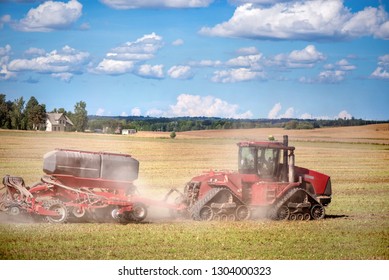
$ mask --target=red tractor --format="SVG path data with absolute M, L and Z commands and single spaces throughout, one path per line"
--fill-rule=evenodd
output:
M 330 177 L 324 174 L 304 168 L 295 166 L 295 157 L 294 153 L 295 147 L 288 146 L 288 137 L 284 136 L 283 142 L 268 141 L 264 142 L 238 142 L 239 151 L 238 172 L 212 171 L 193 178 L 185 187 L 184 192 L 179 202 L 184 213 L 188 214 L 195 220 L 245 220 L 255 213 L 266 213 L 267 217 L 277 220 L 299 220 L 322 219 L 325 215 L 324 207 L 330 203 L 332 191 Z

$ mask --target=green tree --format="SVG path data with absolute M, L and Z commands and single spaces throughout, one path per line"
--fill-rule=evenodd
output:
M 11 125 L 13 129 L 23 129 L 24 127 L 23 123 L 24 113 L 23 115 L 24 101 L 22 96 L 14 101 L 12 105 L 12 109 L 10 113 L 11 121 Z
M 88 123 L 88 119 L 87 115 L 86 104 L 84 101 L 81 101 L 76 103 L 74 111 L 74 114 L 69 114 L 68 116 L 72 121 L 74 125 L 75 130 L 78 131 L 84 132 L 87 127 Z
M 10 113 L 12 109 L 12 104 L 14 104 L 10 101 L 6 101 L 6 95 L 4 94 L 0 94 L 0 128 L 6 128 L 10 129 L 11 127 L 11 120 Z
M 24 112 L 24 121 L 26 128 L 31 130 L 32 129 L 36 130 L 40 128 L 42 124 L 44 124 L 46 117 L 46 109 L 44 104 L 39 104 L 38 100 L 34 97 L 32 96 L 27 103 Z

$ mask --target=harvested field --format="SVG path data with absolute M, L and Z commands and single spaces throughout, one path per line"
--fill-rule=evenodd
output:
M 301 222 L 280 222 L 265 220 L 251 220 L 243 222 L 197 222 L 168 219 L 160 209 L 150 209 L 151 216 L 145 223 L 124 225 L 97 223 L 52 225 L 41 223 L 36 224 L 30 223 L 0 222 L 0 259 L 384 259 L 389 260 L 389 150 L 389 124 L 367 126 L 310 130 L 304 131 L 273 129 L 224 130 L 216 131 L 197 131 L 178 133 L 176 140 L 169 139 L 169 133 L 155 133 L 143 132 L 129 136 L 68 133 L 25 132 L 0 130 L 0 177 L 8 174 L 22 176 L 29 186 L 40 179 L 42 172 L 42 155 L 56 148 L 118 152 L 131 154 L 140 161 L 140 174 L 136 184 L 142 194 L 160 199 L 172 187 L 182 188 L 191 177 L 211 168 L 222 169 L 236 169 L 237 157 L 236 141 L 252 139 L 261 140 L 272 134 L 279 140 L 287 132 L 291 145 L 296 146 L 296 164 L 331 175 L 333 190 L 333 201 L 327 209 L 327 218 L 319 221 Z

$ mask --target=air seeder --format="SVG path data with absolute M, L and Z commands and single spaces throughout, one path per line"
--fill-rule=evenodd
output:
M 139 196 L 134 181 L 138 178 L 139 162 L 129 155 L 99 152 L 91 152 L 75 150 L 58 149 L 44 155 L 43 170 L 45 174 L 38 183 L 30 187 L 26 187 L 21 177 L 6 176 L 3 180 L 6 191 L 0 202 L 0 209 L 12 215 L 17 215 L 21 213 L 27 213 L 42 217 L 49 222 L 56 223 L 62 223 L 67 221 L 69 217 L 77 219 L 82 219 L 88 216 L 98 221 L 106 221 L 113 218 L 119 222 L 124 223 L 133 221 L 138 222 L 144 220 L 147 215 L 147 206 L 151 204 L 166 207 L 175 207 L 162 201 L 155 201 Z

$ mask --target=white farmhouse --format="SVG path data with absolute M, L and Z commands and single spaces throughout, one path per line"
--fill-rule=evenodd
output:
M 71 131 L 71 130 L 74 125 L 70 119 L 65 115 L 62 113 L 49 113 L 47 114 L 46 123 L 46 131 Z

